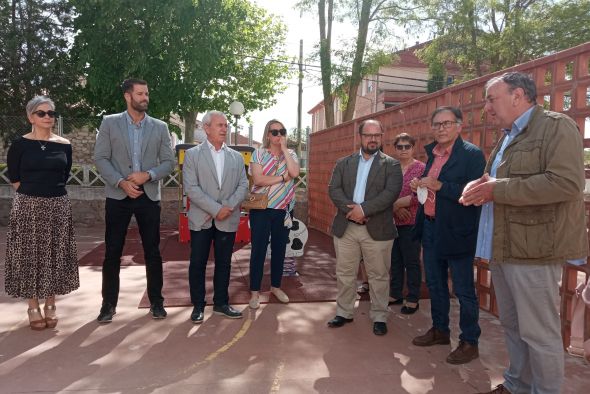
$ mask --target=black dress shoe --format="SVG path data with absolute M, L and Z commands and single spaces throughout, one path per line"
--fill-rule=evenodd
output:
M 403 315 L 404 314 L 408 315 L 413 314 L 419 309 L 419 304 L 416 304 L 416 307 L 410 307 L 406 305 L 403 306 L 400 311 Z
M 374 322 L 373 329 L 373 333 L 376 335 L 381 336 L 386 334 L 388 330 L 387 331 L 387 326 L 385 322 Z
M 392 297 L 390 297 L 390 301 L 388 303 L 389 306 L 394 305 L 402 305 L 404 301 L 403 298 L 396 299 L 392 301 Z
M 196 324 L 200 324 L 203 322 L 204 318 L 204 312 L 202 307 L 197 307 L 195 306 L 191 314 L 191 319 L 192 323 Z
M 109 323 L 112 322 L 112 318 L 116 313 L 116 307 L 109 303 L 103 303 L 101 307 L 101 309 L 97 318 L 98 323 L 103 324 Z
M 218 315 L 222 315 L 229 318 L 235 319 L 239 319 L 243 317 L 241 312 L 238 311 L 229 305 L 225 304 L 227 305 L 215 306 L 213 308 L 213 313 Z
M 165 319 L 167 315 L 167 313 L 163 306 L 163 303 L 159 302 L 160 303 L 155 303 L 151 305 L 150 310 L 153 319 Z
M 346 318 L 336 315 L 332 320 L 328 321 L 327 325 L 332 328 L 342 327 L 344 324 L 352 322 L 354 320 L 351 318 Z

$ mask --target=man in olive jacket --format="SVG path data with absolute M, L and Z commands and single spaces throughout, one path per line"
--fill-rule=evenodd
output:
M 383 130 L 381 124 L 375 120 L 365 120 L 359 126 L 361 145 L 360 151 L 339 160 L 335 166 L 329 186 L 329 196 L 337 209 L 332 228 L 337 261 L 336 270 L 338 292 L 336 316 L 327 323 L 329 327 L 340 327 L 353 320 L 354 306 L 356 298 L 356 277 L 360 260 L 363 259 L 368 274 L 371 303 L 370 316 L 373 321 L 373 331 L 375 335 L 384 335 L 388 332 L 386 324 L 388 313 L 389 287 L 389 274 L 392 244 L 397 232 L 393 218 L 393 204 L 401 190 L 403 178 L 401 167 L 398 161 L 380 151 L 382 144 Z
M 582 138 L 573 120 L 563 114 L 547 111 L 536 104 L 536 87 L 530 75 L 511 71 L 489 81 L 487 85 L 485 111 L 504 130 L 504 135 L 490 156 L 484 176 L 466 187 L 461 200 L 464 205 L 483 205 L 479 229 L 477 256 L 489 260 L 494 288 L 510 360 L 510 364 L 504 374 L 505 382 L 495 388 L 494 393 L 559 393 L 563 379 L 564 361 L 559 313 L 557 308 L 558 288 L 562 264 L 566 262 L 577 263 L 585 262 L 588 251 L 583 195 L 585 181 Z

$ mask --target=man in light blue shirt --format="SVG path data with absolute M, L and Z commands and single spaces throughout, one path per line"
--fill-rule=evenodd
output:
M 505 136 L 491 154 L 487 167 L 488 174 L 467 185 L 460 200 L 465 205 L 484 205 L 480 221 L 476 256 L 489 260 L 500 320 L 503 327 L 510 363 L 504 374 L 504 382 L 488 393 L 510 393 L 559 394 L 563 380 L 564 359 L 559 312 L 557 308 L 562 264 L 567 261 L 578 261 L 588 255 L 583 193 L 585 181 L 582 138 L 574 121 L 565 115 L 545 110 L 536 104 L 536 89 L 533 79 L 527 73 L 509 72 L 487 82 L 485 111 L 491 119 L 504 130 Z
M 388 332 L 386 323 L 388 314 L 390 257 L 393 241 L 397 234 L 393 218 L 393 204 L 401 190 L 403 178 L 399 162 L 381 151 L 383 134 L 382 125 L 377 120 L 364 120 L 359 126 L 361 150 L 339 160 L 334 169 L 329 187 L 329 195 L 337 209 L 332 228 L 336 253 L 336 272 L 338 291 L 336 316 L 327 323 L 329 327 L 336 328 L 353 321 L 354 307 L 356 299 L 356 277 L 361 258 L 363 259 L 369 278 L 369 287 L 371 302 L 370 316 L 373 321 L 373 331 L 375 335 L 384 335 Z
M 475 256 L 489 261 L 492 255 L 493 216 L 493 200 L 483 204 L 479 223 L 477 247 Z M 502 144 L 493 161 L 490 171 L 490 176 L 495 179 L 498 166 L 502 161 L 504 151 L 506 148 L 523 129 L 527 125 L 534 106 L 532 106 L 513 122 L 512 129 L 502 129 L 505 135 L 502 140 Z
M 97 321 L 102 324 L 110 323 L 116 313 L 120 284 L 119 274 L 122 254 L 128 227 L 132 216 L 135 216 L 141 237 L 146 267 L 147 291 L 151 306 L 150 311 L 154 319 L 163 319 L 168 315 L 164 308 L 162 262 L 159 246 L 160 238 L 160 218 L 161 180 L 172 172 L 175 164 L 174 153 L 171 146 L 169 129 L 165 123 L 148 115 L 149 91 L 147 81 L 131 78 L 125 80 L 122 85 L 123 95 L 127 105 L 127 110 L 121 113 L 105 116 L 101 124 L 96 141 L 94 155 L 96 166 L 105 182 L 106 199 L 105 204 L 105 255 L 102 274 L 102 295 L 103 301 Z

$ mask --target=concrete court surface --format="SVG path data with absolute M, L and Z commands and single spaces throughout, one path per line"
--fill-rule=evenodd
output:
M 334 316 L 335 302 L 263 304 L 258 311 L 250 311 L 246 305 L 236 305 L 245 312 L 245 319 L 232 320 L 213 315 L 208 306 L 204 324 L 195 327 L 189 320 L 191 307 L 168 308 L 168 319 L 153 321 L 146 310 L 136 308 L 145 288 L 145 272 L 142 266 L 122 267 L 120 302 L 113 323 L 100 327 L 95 320 L 99 310 L 101 274 L 99 267 L 80 267 L 81 289 L 58 299 L 59 324 L 56 329 L 34 332 L 27 327 L 26 303 L 4 295 L 5 228 L 0 228 L 0 393 L 453 393 L 474 393 L 485 390 L 502 381 L 502 372 L 507 360 L 501 328 L 497 319 L 486 312 L 481 313 L 482 334 L 479 359 L 462 366 L 451 366 L 444 361 L 452 346 L 421 348 L 411 345 L 411 338 L 430 327 L 429 300 L 423 300 L 419 311 L 410 317 L 399 314 L 399 307 L 393 308 L 388 322 L 389 332 L 385 337 L 373 336 L 368 316 L 369 302 L 360 302 L 353 323 L 338 329 L 328 329 L 325 322 Z M 590 385 L 590 368 L 580 360 L 566 355 L 566 381 L 562 393 L 586 393 Z M 103 228 L 77 228 L 79 255 L 84 255 L 102 241 Z M 458 304 L 452 305 L 453 347 L 457 344 L 457 328 Z

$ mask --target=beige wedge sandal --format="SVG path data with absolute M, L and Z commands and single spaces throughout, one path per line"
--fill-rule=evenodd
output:
M 27 310 L 29 321 L 30 328 L 33 330 L 38 331 L 44 330 L 47 326 L 46 320 L 44 319 L 42 314 L 40 308 L 36 307 L 38 308 L 30 308 Z
M 57 327 L 58 319 L 56 315 L 56 306 L 54 305 L 45 305 L 44 308 L 45 320 L 47 328 L 53 328 Z

